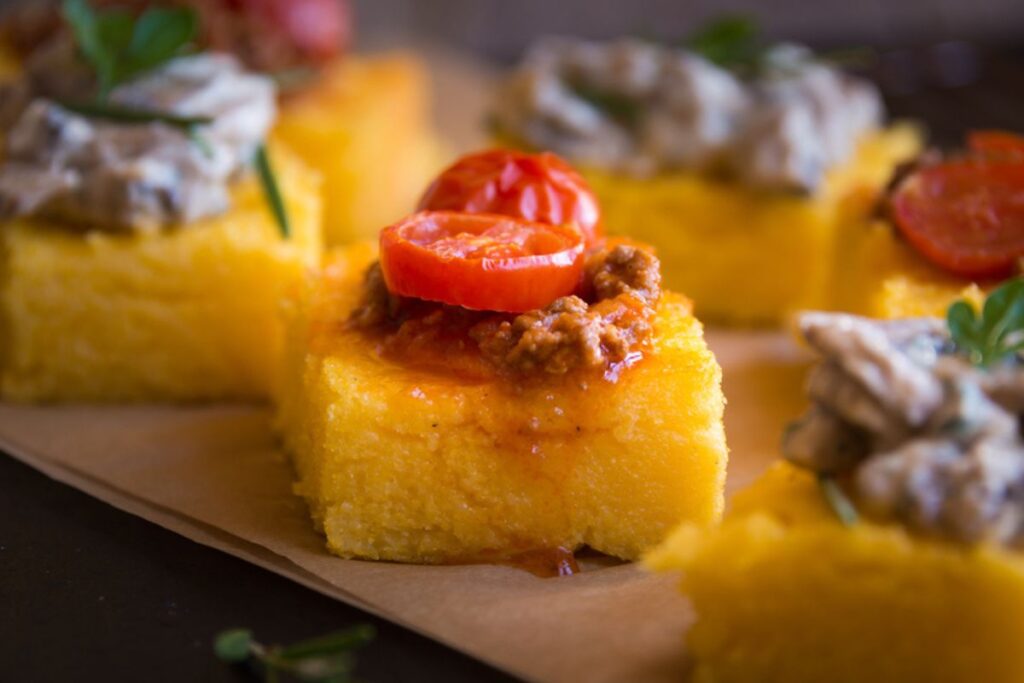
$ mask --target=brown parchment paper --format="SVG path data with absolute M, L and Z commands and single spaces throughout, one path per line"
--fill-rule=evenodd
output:
M 0 405 L 0 448 L 54 478 L 198 542 L 233 554 L 323 593 L 399 623 L 530 681 L 666 681 L 683 679 L 688 665 L 681 640 L 694 618 L 684 598 L 675 591 L 676 576 L 652 576 L 633 564 L 595 568 L 572 577 L 544 580 L 517 569 L 495 566 L 416 566 L 343 560 L 327 554 L 322 537 L 313 531 L 303 502 L 291 494 L 291 471 L 272 434 L 267 408 L 250 406 L 158 407 L 35 407 Z M 725 371 L 725 388 L 729 401 L 726 424 L 731 450 L 728 490 L 746 485 L 774 457 L 782 424 L 800 410 L 800 387 L 805 367 L 803 353 L 783 334 L 712 331 L 707 335 Z

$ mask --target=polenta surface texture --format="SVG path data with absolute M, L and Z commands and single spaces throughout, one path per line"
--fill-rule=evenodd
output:
M 721 528 L 684 525 L 646 560 L 654 569 L 683 569 L 683 589 L 695 606 L 699 618 L 687 637 L 687 649 L 697 661 L 696 680 L 705 683 L 759 682 L 764 683 L 914 683 L 1014 683 L 1024 680 L 1024 656 L 1019 645 L 1024 637 L 1024 556 L 995 546 L 971 547 L 913 537 L 901 527 L 878 525 L 864 521 L 845 528 L 826 504 L 812 474 L 779 463 L 749 489 L 737 495 Z
M 472 380 L 420 370 L 378 356 L 371 338 L 345 327 L 346 317 L 357 301 L 362 274 L 372 257 L 370 248 L 358 246 L 340 253 L 291 305 L 287 356 L 289 365 L 280 404 L 279 422 L 298 475 L 297 491 L 305 498 L 332 551 L 341 556 L 431 563 L 463 561 L 562 546 L 571 549 L 586 544 L 601 552 L 632 559 L 658 542 L 680 519 L 709 524 L 719 518 L 727 457 L 722 420 L 721 372 L 685 299 L 666 294 L 659 308 L 655 349 L 614 384 L 599 379 L 520 386 L 506 379 Z
M 949 306 L 956 300 L 966 299 L 979 306 L 988 290 L 998 283 L 972 280 L 947 273 L 921 256 L 898 235 L 894 226 L 884 221 L 875 221 L 867 225 L 846 226 L 832 290 L 837 297 L 836 308 L 872 317 L 891 319 L 922 316 L 944 317 Z
M 39 219 L 17 219 L 0 228 L 0 392 L 4 399 L 20 401 L 109 401 L 180 400 L 266 397 L 269 393 L 283 338 L 278 309 L 283 291 L 298 281 L 305 269 L 317 265 L 320 252 L 319 180 L 304 165 L 278 148 L 272 154 L 291 220 L 291 238 L 283 239 L 254 177 L 240 181 L 227 214 L 151 234 L 114 234 L 97 231 L 80 232 Z
M 582 169 L 600 201 L 606 229 L 654 245 L 661 261 L 666 286 L 693 298 L 698 316 L 723 323 L 774 324 L 794 309 L 831 307 L 831 284 L 840 246 L 841 225 L 866 225 L 880 189 L 888 180 L 895 165 L 913 156 L 920 147 L 919 133 L 910 126 L 897 126 L 865 138 L 851 162 L 830 171 L 823 185 L 813 197 L 752 189 L 692 172 L 667 173 L 648 178 L 638 178 L 586 168 Z
M 439 143 L 430 126 L 428 78 L 424 67 L 411 55 L 398 53 L 371 57 L 348 56 L 327 66 L 312 86 L 285 98 L 273 133 L 323 176 L 325 241 L 329 244 L 342 244 L 375 236 L 380 227 L 401 218 L 414 206 L 424 186 L 443 161 Z

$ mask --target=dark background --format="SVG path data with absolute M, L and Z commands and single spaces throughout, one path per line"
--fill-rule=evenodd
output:
M 358 674 L 364 683 L 445 681 L 449 683 L 512 680 L 495 670 L 415 634 L 323 596 L 248 563 L 197 544 L 55 482 L 0 453 L 0 680 L 4 683 L 89 683 L 96 681 L 170 683 L 254 681 L 259 679 L 217 661 L 212 652 L 211 641 L 223 628 L 248 627 L 262 643 L 287 643 L 366 622 L 376 624 L 378 637 L 360 656 Z
M 754 17 L 769 38 L 805 41 L 815 46 L 862 45 L 905 47 L 965 39 L 992 46 L 1021 46 L 1024 39 L 1024 2 L 1018 0 L 357 0 L 353 2 L 363 40 L 373 41 L 411 35 L 432 39 L 488 57 L 505 61 L 513 59 L 534 37 L 551 33 L 603 38 L 634 34 L 666 41 L 678 40 L 702 22 L 724 13 L 740 13 Z
M 210 643 L 217 631 L 236 626 L 250 627 L 263 642 L 287 643 L 367 620 L 378 625 L 379 637 L 360 657 L 362 681 L 503 681 L 506 676 L 440 645 L 324 597 L 242 561 L 198 545 L 63 486 L 0 454 L 0 683 L 67 681 L 222 681 L 253 680 L 213 659 Z M 361 0 L 355 2 L 362 48 L 434 42 L 501 64 L 509 64 L 534 37 L 553 32 L 599 37 L 634 34 L 670 41 L 686 35 L 700 22 L 721 12 L 746 13 L 758 19 L 768 37 L 800 40 L 818 47 L 875 46 L 878 60 L 867 70 L 882 86 L 892 115 L 923 120 L 937 142 L 951 146 L 971 127 L 1000 127 L 1024 131 L 1024 0 L 844 0 L 745 2 L 684 2 L 669 0 Z

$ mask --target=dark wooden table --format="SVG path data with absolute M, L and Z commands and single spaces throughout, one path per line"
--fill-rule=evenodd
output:
M 291 642 L 361 622 L 375 623 L 380 635 L 360 656 L 360 679 L 371 682 L 443 680 L 449 682 L 510 680 L 507 676 L 441 645 L 322 596 L 255 566 L 192 542 L 57 483 L 0 454 L 0 682 L 134 681 L 163 682 L 252 680 L 213 659 L 210 641 L 219 630 L 236 626 L 250 627 L 263 642 Z M 978 51 L 955 46 L 887 52 L 876 75 L 888 84 L 887 98 L 892 114 L 924 120 L 939 144 L 954 145 L 970 127 L 1001 127 L 1024 131 L 1024 60 L 1020 53 Z
M 327 598 L 258 567 L 186 539 L 55 482 L 9 457 L 0 456 L 0 682 L 33 683 L 82 681 L 211 682 L 256 680 L 219 662 L 212 655 L 211 640 L 221 630 L 239 625 L 251 628 L 262 642 L 287 643 L 365 621 L 377 625 L 378 636 L 359 658 L 359 680 L 370 682 L 443 680 L 450 683 L 513 680 L 498 671 L 414 633 Z

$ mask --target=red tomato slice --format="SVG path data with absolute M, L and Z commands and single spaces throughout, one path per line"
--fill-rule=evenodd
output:
M 1024 164 L 999 161 L 959 160 L 926 167 L 914 173 L 901 183 L 891 200 L 895 222 L 907 240 L 929 260 L 951 273 L 968 277 L 1003 277 L 1011 274 L 1018 259 L 1024 255 Z
M 552 153 L 530 154 L 512 150 L 491 150 L 464 156 L 440 175 L 427 190 L 418 205 L 420 210 L 447 210 L 499 214 L 555 225 L 574 223 L 584 234 L 587 244 L 593 244 L 601 235 L 600 216 L 597 200 L 585 181 L 568 163 Z
M 571 294 L 578 288 L 582 275 L 584 246 L 581 234 L 570 227 L 544 224 L 500 215 L 423 210 L 383 230 L 380 235 L 380 261 L 385 281 L 391 293 L 475 309 L 519 313 L 544 307 L 559 297 Z
M 1006 160 L 1024 160 L 1024 136 L 1005 131 L 993 130 L 984 130 L 980 131 L 973 131 L 968 134 L 968 147 L 970 151 L 984 157 L 993 157 Z

